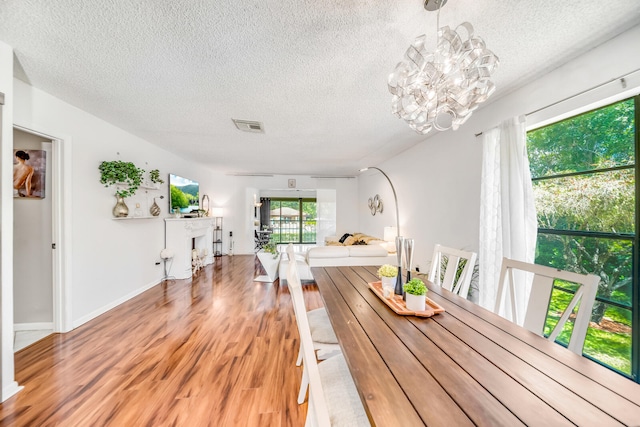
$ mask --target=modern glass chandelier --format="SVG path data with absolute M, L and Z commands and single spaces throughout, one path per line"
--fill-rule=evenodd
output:
M 474 34 L 474 29 L 470 23 L 464 22 L 453 31 L 447 26 L 439 27 L 439 13 L 446 0 L 425 0 L 424 8 L 431 11 L 437 10 L 437 39 L 435 52 L 428 51 L 426 45 L 427 35 L 418 36 L 406 51 L 404 60 L 399 63 L 388 79 L 388 87 L 392 96 L 392 113 L 403 119 L 419 134 L 426 134 L 433 129 L 440 131 L 451 129 L 455 130 L 469 119 L 473 111 L 495 91 L 495 86 L 490 79 L 492 73 L 499 64 L 499 58 L 487 48 L 483 40 Z

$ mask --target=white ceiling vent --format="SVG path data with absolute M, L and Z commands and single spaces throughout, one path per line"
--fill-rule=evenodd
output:
M 264 133 L 264 127 L 263 123 L 255 121 L 242 120 L 236 119 L 232 119 L 235 125 L 239 130 L 247 132 L 260 133 Z

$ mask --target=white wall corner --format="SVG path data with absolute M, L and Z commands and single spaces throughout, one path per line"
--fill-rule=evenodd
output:
M 73 321 L 72 325 L 74 329 L 86 323 L 133 298 L 159 284 L 162 279 L 158 279 L 153 281 L 118 299 L 110 302 L 107 304 Z
M 21 389 L 14 380 L 15 376 L 14 369 L 13 332 L 13 191 L 12 187 L 13 153 L 13 111 L 14 107 L 13 84 L 13 51 L 12 47 L 0 41 L 0 90 L 5 96 L 5 105 L 1 107 L 0 128 L 0 159 L 2 159 L 0 166 L 0 303 L 1 328 L 0 347 L 1 366 L 0 379 L 2 387 L 2 401 L 13 395 Z

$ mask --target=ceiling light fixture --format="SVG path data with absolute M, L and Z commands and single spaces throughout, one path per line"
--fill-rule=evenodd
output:
M 426 45 L 426 35 L 418 36 L 405 53 L 405 59 L 399 63 L 388 79 L 388 88 L 392 96 L 392 113 L 405 121 L 419 134 L 426 134 L 433 129 L 440 131 L 451 129 L 455 130 L 468 119 L 479 104 L 487 100 L 495 90 L 495 86 L 490 79 L 491 74 L 499 63 L 498 57 L 487 48 L 483 40 L 474 34 L 474 30 L 470 22 L 463 22 L 453 31 L 447 26 L 439 28 L 439 13 L 446 0 L 425 0 L 424 6 L 427 11 L 437 10 L 437 32 L 435 53 L 428 51 Z

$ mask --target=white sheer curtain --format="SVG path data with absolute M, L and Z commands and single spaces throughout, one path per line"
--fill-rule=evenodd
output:
M 532 185 L 526 146 L 526 133 L 524 116 L 519 116 L 505 121 L 495 128 L 485 132 L 480 136 L 483 146 L 483 161 L 482 168 L 479 252 L 480 269 L 479 290 L 479 304 L 492 311 L 496 300 L 498 280 L 503 256 L 527 262 L 534 262 L 537 231 L 537 224 Z M 516 287 L 516 305 L 519 313 L 525 312 L 530 290 L 530 280 L 528 285 Z M 511 319 L 509 304 L 501 304 L 506 310 L 500 314 Z

